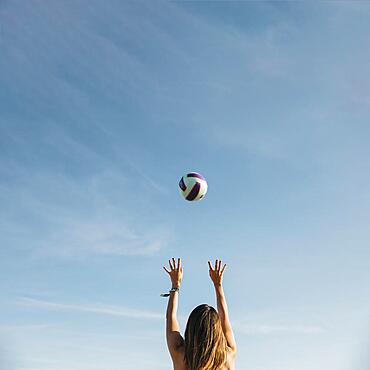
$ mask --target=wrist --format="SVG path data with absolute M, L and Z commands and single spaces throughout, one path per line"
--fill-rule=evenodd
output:
M 221 283 L 217 284 L 214 284 L 214 287 L 216 291 L 218 291 L 222 292 L 223 291 L 223 287 Z
M 173 285 L 171 289 L 170 289 L 168 293 L 164 293 L 159 295 L 162 297 L 168 297 L 172 294 L 170 293 L 177 293 L 175 292 L 179 293 L 180 287 L 180 285 Z

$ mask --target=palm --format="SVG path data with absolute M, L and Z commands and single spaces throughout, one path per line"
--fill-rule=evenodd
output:
M 211 263 L 212 262 L 208 261 L 209 269 L 209 274 L 211 279 L 214 284 L 222 284 L 223 273 L 224 273 L 226 267 L 226 263 L 222 268 L 222 261 L 216 259 L 215 264 L 215 268 L 213 268 Z
M 170 270 L 168 270 L 165 266 L 163 267 L 165 271 L 169 274 L 172 284 L 175 287 L 179 287 L 181 283 L 183 275 L 183 269 L 181 266 L 181 260 L 182 259 L 178 258 L 177 266 L 176 267 L 176 262 L 174 258 L 172 258 L 172 263 L 170 259 L 169 262 Z

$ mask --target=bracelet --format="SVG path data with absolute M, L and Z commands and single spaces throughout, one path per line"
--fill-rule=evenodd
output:
M 175 291 L 179 292 L 179 288 L 173 288 L 169 290 L 169 293 L 160 294 L 161 297 L 166 297 L 170 296 L 171 291 L 172 292 L 177 292 Z

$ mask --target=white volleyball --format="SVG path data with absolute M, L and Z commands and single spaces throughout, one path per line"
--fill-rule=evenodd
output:
M 179 186 L 180 192 L 185 199 L 189 201 L 195 201 L 199 200 L 203 198 L 207 191 L 208 187 L 207 183 L 204 177 L 200 173 L 192 172 L 185 175 L 180 179 Z

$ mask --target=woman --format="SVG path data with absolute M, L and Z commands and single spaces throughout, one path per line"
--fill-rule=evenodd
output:
M 228 314 L 228 310 L 222 284 L 223 274 L 226 268 L 226 264 L 221 268 L 222 264 L 221 260 L 216 260 L 214 270 L 210 261 L 208 261 L 210 277 L 214 285 L 217 301 L 217 311 L 212 307 L 206 304 L 203 304 L 195 308 L 189 316 L 185 332 L 185 338 L 181 337 L 179 325 L 177 318 L 178 296 L 183 274 L 180 257 L 177 262 L 172 258 L 169 262 L 170 271 L 164 266 L 165 271 L 169 274 L 172 284 L 172 288 L 169 293 L 163 296 L 169 296 L 169 300 L 166 315 L 166 336 L 168 348 L 174 365 L 174 370 L 233 370 L 236 354 L 236 345 Z

